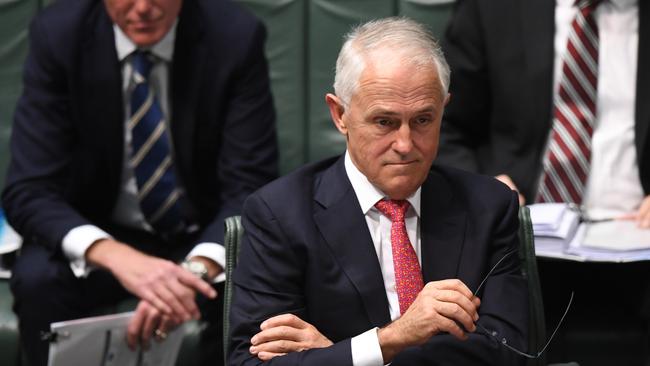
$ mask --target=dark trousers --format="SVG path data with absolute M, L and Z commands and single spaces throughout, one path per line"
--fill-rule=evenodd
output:
M 649 323 L 650 305 L 650 262 L 620 263 L 584 263 L 543 259 L 538 260 L 545 307 L 548 337 L 565 309 L 571 291 L 575 292 L 573 304 L 560 330 L 549 347 L 547 358 L 548 362 L 563 362 L 574 361 L 582 365 L 594 366 L 603 365 L 620 365 L 633 366 L 650 365 Z
M 96 315 L 103 308 L 114 305 L 131 296 L 108 271 L 95 270 L 86 278 L 77 278 L 71 270 L 68 262 L 60 252 L 52 253 L 42 246 L 31 243 L 25 243 L 12 269 L 11 288 L 14 298 L 14 309 L 19 319 L 21 345 L 29 366 L 47 366 L 49 343 L 40 339 L 41 333 L 50 330 L 50 323 Z M 202 332 L 202 336 L 210 337 L 210 340 L 201 339 L 202 364 L 221 365 L 223 361 L 221 321 L 222 313 L 222 300 L 211 301 L 197 299 L 204 320 L 208 320 L 208 328 Z M 148 253 L 176 261 L 182 259 L 191 248 L 191 245 L 180 245 L 172 244 L 160 245 L 160 240 L 142 235 L 128 243 L 137 242 L 136 247 Z

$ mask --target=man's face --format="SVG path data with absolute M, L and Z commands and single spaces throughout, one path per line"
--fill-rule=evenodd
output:
M 344 109 L 337 97 L 330 94 L 326 98 L 334 121 L 340 132 L 346 135 L 348 151 L 356 167 L 376 186 L 392 199 L 404 199 L 413 194 L 426 178 L 432 163 L 437 153 L 440 125 L 444 106 L 448 99 L 442 89 L 435 66 L 419 67 L 392 56 L 388 52 L 372 58 L 379 61 L 369 62 L 361 76 L 358 89 L 351 99 L 348 108 Z
M 172 26 L 180 11 L 182 0 L 104 0 L 107 11 L 114 23 L 118 25 L 125 34 L 137 45 L 143 47 L 150 46 L 156 43 L 162 39 Z

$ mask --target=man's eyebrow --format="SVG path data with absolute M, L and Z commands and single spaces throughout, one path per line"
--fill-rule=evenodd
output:
M 373 115 L 377 115 L 394 116 L 400 115 L 400 113 L 380 107 L 376 107 L 378 108 L 373 108 L 369 110 L 369 114 Z M 414 114 L 435 113 L 437 109 L 433 106 L 426 106 L 414 112 Z

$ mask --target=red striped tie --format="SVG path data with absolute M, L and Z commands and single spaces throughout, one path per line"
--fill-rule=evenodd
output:
M 543 163 L 544 171 L 537 198 L 537 202 L 564 202 L 581 203 L 590 166 L 591 142 L 596 116 L 598 61 L 598 30 L 594 15 L 594 11 L 601 0 L 578 0 L 575 5 L 580 9 L 571 24 L 558 92 L 554 100 L 553 125 L 548 147 Z
M 396 288 L 400 309 L 400 314 L 403 314 L 413 302 L 424 286 L 420 265 L 416 254 L 407 234 L 405 222 L 405 214 L 409 207 L 408 201 L 402 200 L 380 200 L 375 206 L 379 211 L 391 220 L 391 240 Z

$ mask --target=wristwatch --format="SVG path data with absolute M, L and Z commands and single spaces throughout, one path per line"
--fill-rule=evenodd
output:
M 203 262 L 194 260 L 186 260 L 181 263 L 181 267 L 187 270 L 198 277 L 207 282 L 209 282 L 207 266 Z

